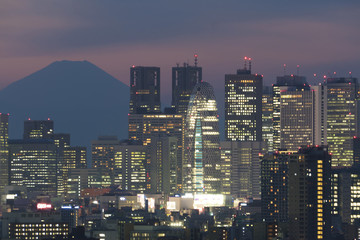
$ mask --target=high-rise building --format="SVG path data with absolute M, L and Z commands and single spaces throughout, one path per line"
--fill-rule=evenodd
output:
M 277 81 L 275 85 L 273 85 L 273 143 L 274 149 L 285 149 L 295 151 L 300 147 L 306 145 L 313 145 L 315 136 L 314 112 L 315 106 L 315 92 L 306 81 L 305 77 L 293 75 L 284 75 L 286 76 L 277 77 Z
M 273 223 L 288 222 L 288 174 L 289 154 L 292 152 L 282 151 L 275 151 L 274 153 L 270 153 L 263 156 L 261 163 L 261 194 L 262 204 L 261 208 L 262 218 L 265 222 L 269 223 Z
M 26 186 L 29 192 L 36 192 L 43 193 L 55 196 L 57 192 L 57 179 L 58 153 L 57 148 L 52 139 L 25 139 L 23 140 L 9 140 L 9 173 L 10 185 L 21 186 Z
M 160 96 L 160 67 L 150 67 L 134 66 L 130 68 L 130 108 L 129 110 L 130 114 L 137 113 L 157 113 L 161 111 Z
M 262 101 L 262 140 L 266 142 L 268 147 L 268 152 L 273 152 L 273 95 L 272 88 L 268 86 L 264 86 L 263 90 Z
M 331 158 L 326 147 L 311 146 L 301 148 L 296 152 L 285 152 L 277 151 L 273 154 L 265 156 L 262 162 L 262 215 L 265 222 L 289 222 L 289 235 L 290 239 L 328 239 L 330 235 L 331 225 L 331 191 L 330 187 L 331 163 Z
M 353 224 L 360 219 L 360 200 L 359 196 L 360 188 L 360 176 L 358 167 L 344 167 L 340 168 L 334 168 L 332 174 L 332 214 L 341 216 L 341 222 L 349 224 Z
M 353 137 L 357 135 L 359 121 L 358 118 L 358 83 L 356 78 L 329 78 L 326 83 L 327 89 L 327 141 L 329 148 L 329 150 L 332 154 L 332 166 L 336 167 L 349 166 L 353 165 Z
M 328 152 L 326 147 L 307 147 L 300 149 L 298 153 L 292 155 L 295 157 L 290 157 L 288 174 L 289 178 L 288 187 L 289 227 L 291 230 L 291 235 L 296 239 L 329 239 L 331 230 L 331 157 Z
M 273 148 L 276 149 L 280 149 L 281 147 L 281 125 L 280 127 L 281 121 L 281 94 L 280 87 L 284 87 L 288 86 L 291 87 L 296 87 L 300 89 L 305 86 L 305 87 L 309 85 L 308 84 L 305 77 L 293 75 L 283 75 L 285 76 L 277 77 L 277 82 L 273 86 Z
M 107 175 L 106 177 L 109 181 L 102 179 L 103 182 L 108 182 L 113 185 L 117 185 L 122 189 L 143 192 L 148 189 L 150 189 L 150 180 L 147 176 L 149 171 L 148 166 L 150 163 L 150 158 L 148 153 L 147 146 L 142 145 L 140 141 L 120 141 L 115 137 L 99 137 L 97 141 L 92 141 L 92 167 L 101 171 L 103 171 L 103 175 Z
M 147 147 L 142 145 L 142 144 L 130 141 L 125 141 L 115 148 L 115 169 L 114 174 L 115 184 L 120 186 L 124 190 L 136 191 L 142 193 L 151 188 L 151 184 L 147 176 L 149 172 L 148 169 L 149 162 L 149 158 L 148 154 Z
M 226 141 L 220 143 L 221 149 L 221 166 L 223 190 L 222 191 L 223 194 L 230 194 L 240 198 L 246 198 L 261 199 L 261 174 L 260 157 L 267 152 L 267 144 L 264 142 L 252 142 L 254 141 L 242 142 Z
M 131 114 L 128 116 L 129 126 L 129 139 L 134 140 L 138 140 L 142 141 L 143 145 L 151 147 L 154 140 L 151 139 L 157 139 L 160 137 L 176 137 L 178 150 L 177 149 L 176 178 L 176 182 L 177 188 L 176 192 L 180 192 L 182 188 L 182 166 L 183 150 L 184 142 L 183 144 L 184 115 L 178 114 L 172 114 L 161 113 L 157 114 Z M 151 157 L 156 158 L 156 154 Z
M 8 122 L 9 114 L 6 114 L 0 113 L 0 192 L 3 192 L 5 185 L 6 187 L 9 183 L 8 161 L 9 157 L 8 140 Z
M 284 86 L 280 87 L 280 148 L 285 149 L 292 151 L 296 151 L 300 147 L 306 145 L 313 145 L 313 134 L 314 130 L 313 119 L 313 104 L 314 92 L 309 89 L 311 88 L 307 85 L 308 86 L 302 86 L 301 88 L 289 86 Z
M 115 170 L 117 170 L 117 165 L 119 164 L 116 160 L 116 149 L 120 146 L 120 142 L 116 136 L 101 136 L 97 138 L 99 139 L 91 142 L 92 154 L 92 168 L 101 169 L 106 169 L 109 171 L 104 171 L 104 174 L 110 174 L 105 176 L 106 177 L 109 183 L 114 184 L 118 181 L 115 180 Z
M 237 74 L 225 74 L 225 136 L 227 141 L 262 141 L 262 91 L 263 79 L 261 75 L 251 73 L 251 67 L 248 71 L 246 68 L 237 70 Z
M 197 55 L 195 55 L 195 66 L 190 66 L 185 63 L 181 66 L 177 65 L 177 67 L 172 67 L 172 104 L 175 108 L 177 113 L 180 114 L 186 115 L 187 109 L 192 91 L 195 85 L 202 81 L 202 68 L 197 66 Z
M 159 135 L 158 137 L 153 137 L 150 144 L 148 146 L 148 151 L 150 155 L 150 163 L 148 164 L 150 181 L 150 193 L 164 193 L 168 195 L 170 194 L 173 195 L 178 192 L 178 184 L 177 180 L 178 174 L 177 170 L 179 151 L 181 150 L 178 146 L 178 141 L 177 137 L 173 136 L 164 136 Z
M 24 121 L 24 133 L 23 138 L 26 139 L 42 138 L 47 139 L 51 139 L 53 138 L 54 130 L 54 123 L 51 119 L 45 120 L 29 120 L 31 119 Z
M 65 196 L 67 195 L 66 188 L 65 184 L 66 185 L 68 181 L 69 177 L 69 173 L 70 169 L 75 169 L 87 168 L 86 153 L 86 147 L 67 147 L 63 149 L 63 151 L 62 162 L 60 171 L 62 184 L 63 186 Z
M 311 86 L 312 91 L 314 91 L 314 102 L 313 100 L 314 107 L 313 122 L 314 120 L 313 140 L 313 144 L 316 145 L 327 145 L 327 89 L 326 85 L 319 83 L 319 85 L 313 86 Z
M 184 130 L 185 134 L 184 139 L 183 177 L 183 192 L 198 193 L 221 193 L 221 184 L 220 180 L 221 174 L 220 160 L 219 119 L 216 101 L 213 88 L 208 82 L 201 82 L 195 86 L 191 96 L 187 113 Z

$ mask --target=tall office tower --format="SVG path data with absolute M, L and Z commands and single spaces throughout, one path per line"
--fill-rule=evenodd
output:
M 92 154 L 92 168 L 101 169 L 107 169 L 106 176 L 108 180 L 111 184 L 115 184 L 117 182 L 115 179 L 115 175 L 114 171 L 118 169 L 118 163 L 116 159 L 116 150 L 120 143 L 116 136 L 101 136 L 97 138 L 99 139 L 91 142 Z
M 328 239 L 330 235 L 331 225 L 331 193 L 330 186 L 331 164 L 331 159 L 326 147 L 312 147 L 304 147 L 295 152 L 276 152 L 265 157 L 262 162 L 262 211 L 263 219 L 268 222 L 284 222 L 288 221 L 290 239 Z
M 9 114 L 6 114 L 0 113 L 0 193 L 2 193 L 4 189 L 4 187 L 8 185 L 9 183 L 8 161 L 9 157 L 8 140 L 8 122 Z
M 53 138 L 54 130 L 54 123 L 51 119 L 45 120 L 29 120 L 31 119 L 24 121 L 24 133 L 23 138 L 26 139 L 42 138 L 49 139 Z
M 149 173 L 150 179 L 150 188 L 149 193 L 163 193 L 167 195 L 171 194 L 172 195 L 178 193 L 177 186 L 177 180 L 178 172 L 177 174 L 178 153 L 181 149 L 178 148 L 178 140 L 176 137 L 164 136 L 159 135 L 158 137 L 153 137 L 151 144 L 148 145 L 148 151 L 150 155 Z
M 360 175 L 358 167 L 342 167 L 340 168 L 334 168 L 332 174 L 332 214 L 341 216 L 341 222 L 349 224 L 354 224 L 355 221 L 360 219 L 360 200 L 359 196 L 360 188 Z
M 255 74 L 251 74 L 251 67 L 249 70 L 246 68 L 237 70 L 237 74 L 225 74 L 225 133 L 226 141 L 262 141 L 262 91 L 263 79 L 261 75 Z
M 262 139 L 267 143 L 268 147 L 268 152 L 273 152 L 273 95 L 272 88 L 268 86 L 264 86 L 263 90 L 262 101 Z
M 129 139 L 134 140 L 141 140 L 145 146 L 149 146 L 152 142 L 152 138 L 159 138 L 159 136 L 172 136 L 177 138 L 178 149 L 177 154 L 177 161 L 176 170 L 177 176 L 176 178 L 177 192 L 180 192 L 182 188 L 182 164 L 183 144 L 183 134 L 184 116 L 180 114 L 172 114 L 161 113 L 157 114 L 131 114 L 128 116 L 129 126 Z
M 175 108 L 177 113 L 180 114 L 186 115 L 191 93 L 193 89 L 196 84 L 202 81 L 202 68 L 197 66 L 197 55 L 195 55 L 195 66 L 190 66 L 186 63 L 181 67 L 178 65 L 172 68 L 172 104 Z
M 255 142 L 251 141 L 247 142 L 242 142 L 226 141 L 220 143 L 221 149 L 221 168 L 222 174 L 221 181 L 223 185 L 223 194 L 230 194 L 240 198 L 248 198 L 261 199 L 261 174 L 260 157 L 267 152 L 267 144 L 264 142 Z
M 147 177 L 147 167 L 149 159 L 148 154 L 147 147 L 142 145 L 138 142 L 132 141 L 123 141 L 120 145 L 116 147 L 115 162 L 115 169 L 114 174 L 115 184 L 120 186 L 124 190 L 136 191 L 142 193 L 151 187 Z
M 134 66 L 130 68 L 130 107 L 129 111 L 131 114 L 136 113 L 157 113 L 161 111 L 160 96 L 160 68 L 156 67 L 150 67 Z
M 52 139 L 26 139 L 22 140 L 9 140 L 9 173 L 10 185 L 21 186 L 26 186 L 29 192 L 39 192 L 55 196 L 57 192 L 57 172 L 58 154 L 57 148 Z
M 326 147 L 309 147 L 302 148 L 290 158 L 288 174 L 289 178 L 288 186 L 289 186 L 288 198 L 289 214 L 289 220 L 291 232 L 295 239 L 329 239 L 330 235 L 331 227 L 331 157 L 328 152 Z
M 316 145 L 327 145 L 327 89 L 326 85 L 319 83 L 319 85 L 315 86 L 311 86 L 312 91 L 314 91 L 314 112 L 313 119 L 314 123 L 313 140 L 313 144 Z
M 61 176 L 62 174 L 61 179 L 63 187 L 63 192 L 66 196 L 67 195 L 66 188 L 65 184 L 66 185 L 68 181 L 69 177 L 69 173 L 70 169 L 72 169 L 87 168 L 86 153 L 86 147 L 67 147 L 63 149 L 63 154 L 62 158 L 61 171 L 60 170 Z
M 357 135 L 359 121 L 358 112 L 358 91 L 358 83 L 356 78 L 329 78 L 326 83 L 328 100 L 327 107 L 327 141 L 329 148 L 329 150 L 332 154 L 332 166 L 351 166 L 353 163 L 353 137 Z
M 221 184 L 220 179 L 221 175 L 220 162 L 219 120 L 216 101 L 213 88 L 208 82 L 201 82 L 195 86 L 190 99 L 185 125 L 183 169 L 183 192 L 196 193 L 221 193 Z
M 262 218 L 264 222 L 271 223 L 275 223 L 288 222 L 288 173 L 289 153 L 292 152 L 282 151 L 276 151 L 265 155 L 264 156 L 261 161 L 261 196 L 262 202 L 261 208 Z
M 299 146 L 312 144 L 313 129 L 312 124 L 312 120 L 313 106 L 312 102 L 313 100 L 312 95 L 313 95 L 307 82 L 305 77 L 292 75 L 284 75 L 286 76 L 277 77 L 277 81 L 275 85 L 273 85 L 273 149 L 287 148 L 289 150 L 297 150 Z M 295 138 L 295 140 L 288 141 L 291 137 Z
M 66 175 L 68 170 L 67 171 L 67 167 L 66 162 L 64 158 L 64 150 L 65 148 L 70 147 L 70 134 L 66 134 L 62 133 L 58 134 L 59 133 L 55 133 L 52 135 L 52 139 L 53 139 L 55 144 L 58 149 L 58 160 L 57 175 L 58 179 L 57 182 L 57 186 L 58 196 L 62 196 L 64 194 L 66 181 L 67 177 Z
M 313 104 L 314 92 L 310 90 L 309 86 L 302 86 L 301 88 L 285 86 L 280 88 L 280 135 L 280 147 L 291 151 L 295 151 L 300 147 L 306 145 L 313 145 L 313 133 L 314 129 L 313 122 Z

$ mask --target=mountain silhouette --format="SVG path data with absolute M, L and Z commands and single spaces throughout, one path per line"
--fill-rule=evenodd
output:
M 56 61 L 44 68 L 22 79 L 11 84 L 0 91 L 0 112 L 6 113 L 10 113 L 9 124 L 9 138 L 22 138 L 23 130 L 23 121 L 29 118 L 33 120 L 44 120 L 49 118 L 54 121 L 54 129 L 55 133 L 71 133 L 71 145 L 76 146 L 87 146 L 89 151 L 91 140 L 95 140 L 100 135 L 115 135 L 122 139 L 127 137 L 127 118 L 129 102 L 129 87 L 93 64 L 87 61 Z

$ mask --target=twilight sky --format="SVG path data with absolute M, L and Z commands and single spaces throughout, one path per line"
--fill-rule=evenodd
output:
M 279 0 L 271 1 L 207 0 L 184 0 L 180 1 L 162 0 L 104 0 L 100 1 L 82 0 L 16 0 L 2 0 L 0 6 L 0 88 L 46 66 L 56 60 L 88 60 L 128 85 L 129 79 L 129 69 L 131 65 L 156 66 L 161 67 L 162 98 L 165 105 L 169 105 L 171 93 L 171 67 L 183 62 L 193 63 L 193 53 L 199 53 L 199 65 L 203 67 L 203 78 L 216 87 L 219 103 L 223 101 L 223 85 L 225 73 L 234 73 L 236 69 L 243 66 L 243 56 L 253 57 L 253 72 L 263 74 L 265 83 L 269 85 L 274 82 L 275 77 L 283 74 L 283 64 L 287 64 L 287 74 L 296 73 L 296 65 L 300 64 L 300 74 L 307 76 L 310 83 L 314 81 L 313 73 L 320 75 L 337 72 L 337 76 L 346 76 L 350 70 L 353 76 L 360 77 L 360 1 L 291 1 Z

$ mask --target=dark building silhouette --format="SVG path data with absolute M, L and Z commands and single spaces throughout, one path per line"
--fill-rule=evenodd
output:
M 173 67 L 172 70 L 172 104 L 175 108 L 177 113 L 186 115 L 191 93 L 192 93 L 194 86 L 198 83 L 202 81 L 202 68 L 197 66 L 197 55 L 195 55 L 195 66 L 190 66 L 185 63 L 181 66 Z
M 331 159 L 326 147 L 311 146 L 299 148 L 298 152 L 277 151 L 273 154 L 265 156 L 262 162 L 262 214 L 264 222 L 273 223 L 288 222 L 289 232 L 289 239 L 329 239 L 331 228 Z
M 239 69 L 236 74 L 225 74 L 225 133 L 226 141 L 262 141 L 262 107 L 263 79 L 261 75 L 251 73 L 251 66 L 248 70 L 245 65 L 245 69 Z
M 23 138 L 26 139 L 37 139 L 42 138 L 47 139 L 51 139 L 53 138 L 54 130 L 54 123 L 51 119 L 45 120 L 29 120 L 31 119 L 24 121 L 24 133 Z
M 156 113 L 160 112 L 161 108 L 160 99 L 160 67 L 150 67 L 134 66 L 130 68 L 130 108 L 129 110 L 130 114 L 137 113 Z
M 8 124 L 9 114 L 6 114 L 0 113 L 0 192 L 3 192 L 5 186 L 7 186 L 9 181 L 8 162 Z

